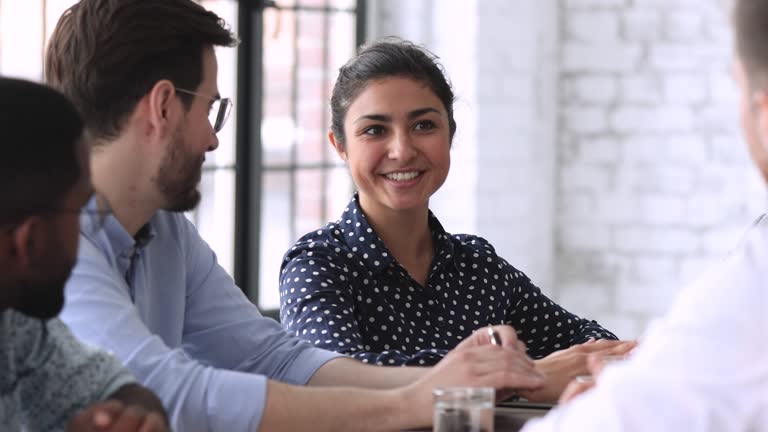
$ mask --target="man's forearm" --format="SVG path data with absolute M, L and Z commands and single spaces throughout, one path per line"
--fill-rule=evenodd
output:
M 119 401 L 126 405 L 137 406 L 142 408 L 149 412 L 154 412 L 160 414 L 164 420 L 166 424 L 169 424 L 166 412 L 159 398 L 150 390 L 138 384 L 128 384 L 121 387 L 107 398 Z
M 400 430 L 428 426 L 432 412 L 419 413 L 419 404 L 409 401 L 406 392 L 399 390 L 372 390 L 346 387 L 334 388 L 314 388 L 289 385 L 270 380 L 268 385 L 266 406 L 259 429 L 260 432 L 303 430 L 343 432 L 374 432 Z
M 336 358 L 326 363 L 313 375 L 308 384 L 312 386 L 346 386 L 373 389 L 391 389 L 403 387 L 414 382 L 424 375 L 431 368 L 419 367 L 389 367 L 369 365 L 350 358 Z

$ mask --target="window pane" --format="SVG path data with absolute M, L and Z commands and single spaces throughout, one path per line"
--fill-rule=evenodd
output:
M 235 170 L 228 169 L 204 170 L 200 186 L 200 190 L 202 197 L 200 204 L 196 210 L 186 216 L 196 224 L 202 237 L 210 246 L 217 256 L 219 264 L 231 275 L 233 275 L 234 261 L 235 177 Z
M 46 46 L 49 39 L 58 22 L 59 19 L 66 9 L 67 9 L 77 2 L 79 0 L 44 0 L 45 4 L 46 27 L 45 32 Z
M 329 86 L 331 90 L 338 73 L 338 69 L 350 59 L 355 54 L 356 48 L 356 18 L 354 13 L 334 13 L 330 15 L 329 36 L 330 75 Z
M 206 166 L 234 166 L 236 159 L 236 148 L 237 112 L 238 102 L 235 98 L 237 89 L 237 48 L 217 47 L 216 54 L 218 65 L 218 72 L 217 81 L 220 95 L 224 98 L 229 97 L 235 102 L 224 128 L 217 134 L 219 141 L 219 146 L 217 150 L 206 157 Z M 238 5 L 236 0 L 204 0 L 201 5 L 214 12 L 222 18 L 233 32 L 238 33 Z
M 326 174 L 328 178 L 326 192 L 327 196 L 326 203 L 326 217 L 327 221 L 335 221 L 340 217 L 352 196 L 353 190 L 353 182 L 346 166 L 341 167 L 328 170 Z
M 323 202 L 325 198 L 323 193 L 325 178 L 325 173 L 320 169 L 308 169 L 296 172 L 296 231 L 294 235 L 297 238 L 310 231 L 316 230 L 326 222 L 323 213 Z
M 264 13 L 263 110 L 262 139 L 263 171 L 271 186 L 263 185 L 262 207 L 262 236 L 259 265 L 260 282 L 258 303 L 261 308 L 277 307 L 279 299 L 277 285 L 282 255 L 301 235 L 323 226 L 330 220 L 335 220 L 344 208 L 351 195 L 351 185 L 347 171 L 326 138 L 330 123 L 329 101 L 338 69 L 355 51 L 355 11 L 332 13 L 323 8 L 330 5 L 326 0 L 303 0 L 297 2 L 294 10 L 276 11 L 269 9 Z M 274 187 L 277 177 L 282 182 L 279 188 Z M 345 25 L 348 29 L 335 29 Z
M 356 41 L 355 28 L 356 18 L 354 13 L 343 12 L 345 13 L 333 13 L 329 15 L 328 67 L 327 80 L 325 83 L 328 102 L 332 93 L 334 84 L 337 77 L 339 68 L 345 64 L 355 54 L 356 48 Z M 340 164 L 341 160 L 330 145 L 326 139 L 326 144 L 327 150 L 325 154 L 325 163 Z M 324 130 L 330 130 L 331 120 L 329 101 L 326 105 L 327 113 L 323 127 Z
M 323 7 L 327 5 L 328 1 L 329 0 L 298 0 L 297 2 L 300 7 Z
M 354 10 L 356 6 L 356 0 L 298 0 L 298 4 L 302 7 L 315 8 L 329 8 L 345 10 Z M 295 2 L 297 0 L 290 0 Z
M 41 81 L 43 67 L 42 62 L 44 37 L 43 18 L 43 2 L 39 0 L 24 1 L 12 0 L 0 0 L 0 74 L 6 76 L 26 79 L 36 81 Z
M 339 9 L 348 9 L 350 10 L 355 8 L 356 6 L 356 0 L 329 0 L 329 6 Z M 354 25 L 352 29 L 354 33 Z
M 299 170 L 292 174 L 288 171 L 284 172 L 268 172 L 264 174 L 262 186 L 262 205 L 260 239 L 260 280 L 258 306 L 263 309 L 279 308 L 279 271 L 284 253 L 304 234 L 322 227 L 328 222 L 335 220 L 340 216 L 351 197 L 352 185 L 346 166 L 330 169 L 309 169 Z M 292 209 L 291 203 L 291 187 L 295 187 L 295 201 Z M 291 175 L 295 176 L 292 186 Z
M 300 34 L 298 42 L 298 55 L 297 108 L 298 130 L 299 136 L 297 158 L 299 164 L 307 163 L 312 164 L 325 160 L 324 153 L 328 150 L 326 144 L 327 140 L 324 125 L 330 93 L 326 93 L 327 83 L 330 79 L 326 64 L 328 60 L 326 50 L 332 49 L 326 45 L 326 12 L 299 12 L 298 16 L 299 22 L 298 26 Z
M 279 307 L 279 270 L 283 255 L 295 241 L 291 231 L 292 220 L 291 211 L 291 179 L 288 173 L 276 172 L 278 173 L 265 173 L 262 178 L 261 203 L 261 218 L 259 254 L 260 258 L 259 266 L 259 291 L 258 306 L 263 309 L 275 309 Z
M 268 9 L 264 11 L 263 70 L 264 83 L 263 87 L 262 150 L 263 163 L 268 166 L 289 164 L 291 160 L 291 153 L 294 139 L 295 127 L 292 108 L 293 93 L 294 41 L 294 13 L 290 11 L 277 11 L 273 9 Z
M 226 125 L 217 135 L 220 144 L 216 150 L 207 154 L 200 188 L 202 199 L 198 208 L 189 216 L 196 224 L 202 237 L 211 247 L 217 256 L 219 263 L 230 275 L 234 275 L 235 203 L 235 181 L 236 146 L 235 139 L 237 102 L 236 99 Z M 218 67 L 217 83 L 221 96 L 233 98 L 236 94 L 237 76 L 237 50 L 233 48 L 217 47 L 216 52 Z M 202 0 L 201 4 L 221 17 L 233 32 L 237 32 L 237 23 L 238 6 L 236 0 Z
M 331 6 L 340 9 L 354 9 L 357 5 L 357 1 L 355 0 L 330 0 Z M 353 27 L 352 26 L 354 32 L 354 25 Z

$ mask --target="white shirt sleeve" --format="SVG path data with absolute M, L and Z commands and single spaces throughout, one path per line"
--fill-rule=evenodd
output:
M 522 431 L 527 432 L 562 431 L 687 431 L 716 432 L 768 430 L 768 346 L 765 342 L 768 325 L 768 229 L 764 224 L 755 227 L 748 234 L 742 246 L 721 266 L 684 289 L 667 315 L 651 327 L 630 360 L 620 364 L 609 365 L 600 377 L 596 387 L 540 419 L 531 420 Z

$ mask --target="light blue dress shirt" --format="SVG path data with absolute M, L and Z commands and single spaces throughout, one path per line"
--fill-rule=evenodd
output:
M 293 384 L 305 384 L 320 366 L 339 355 L 313 347 L 308 343 L 287 334 L 276 321 L 263 317 L 219 264 L 212 250 L 201 238 L 195 228 L 182 214 L 159 211 L 141 231 L 137 242 L 112 215 L 106 219 L 104 229 L 96 232 L 88 216 L 83 216 L 78 262 L 66 287 L 66 305 L 61 317 L 79 338 L 110 351 L 120 358 L 141 382 L 159 395 L 169 413 L 173 429 L 180 431 L 256 431 L 265 407 L 267 378 Z

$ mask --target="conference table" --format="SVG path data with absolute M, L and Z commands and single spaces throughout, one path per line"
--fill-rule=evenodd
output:
M 514 402 L 510 403 L 503 403 L 495 407 L 494 424 L 494 432 L 518 432 L 527 420 L 536 417 L 544 416 L 552 406 L 548 404 L 536 404 L 521 402 Z M 430 431 L 433 429 L 421 429 L 417 432 L 423 432 Z
M 496 432 L 516 432 L 520 430 L 528 419 L 545 415 L 549 409 L 544 409 L 537 406 L 528 407 L 520 406 L 513 407 L 509 406 L 499 406 L 495 408 L 494 424 L 494 428 Z

